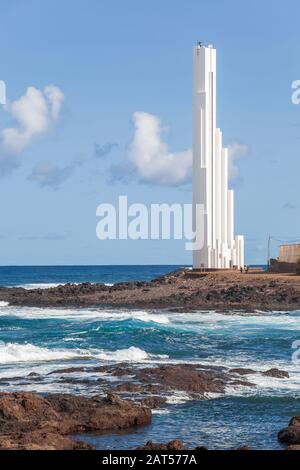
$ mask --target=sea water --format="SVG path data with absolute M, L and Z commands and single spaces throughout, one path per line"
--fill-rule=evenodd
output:
M 244 367 L 253 369 L 257 372 L 246 378 L 256 386 L 251 387 L 229 386 L 223 396 L 210 396 L 205 401 L 194 401 L 185 393 L 176 390 L 169 396 L 167 405 L 159 410 L 154 410 L 153 424 L 124 432 L 94 436 L 79 436 L 100 448 L 107 449 L 129 449 L 143 444 L 150 439 L 161 443 L 178 437 L 189 447 L 203 444 L 215 449 L 226 449 L 247 445 L 257 448 L 278 449 L 280 445 L 277 440 L 277 432 L 288 423 L 291 417 L 300 413 L 300 365 L 292 361 L 292 343 L 300 338 L 300 311 L 267 313 L 256 311 L 247 314 L 239 312 L 219 313 L 208 311 L 174 313 L 167 311 L 89 308 L 75 309 L 16 307 L 0 302 L 0 391 L 29 390 L 42 393 L 67 392 L 78 394 L 92 394 L 99 393 L 101 374 L 88 369 L 93 366 L 122 362 L 140 365 L 167 363 L 196 363 L 229 367 Z M 121 280 L 148 279 L 169 271 L 174 267 L 122 267 L 95 268 L 94 274 L 85 267 L 73 270 L 69 267 L 50 269 L 51 274 L 47 275 L 48 268 L 33 268 L 26 273 L 23 268 L 10 268 L 0 280 L 0 284 L 12 285 L 46 284 L 83 281 L 115 283 Z M 71 383 L 65 380 L 67 376 L 58 370 L 68 367 L 78 367 L 84 365 L 86 370 L 72 374 L 74 378 L 89 378 L 89 386 L 79 381 Z M 289 371 L 289 379 L 278 379 L 264 376 L 259 373 L 273 367 Z

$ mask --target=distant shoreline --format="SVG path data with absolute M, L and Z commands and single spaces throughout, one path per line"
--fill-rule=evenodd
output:
M 300 309 L 300 276 L 267 273 L 251 274 L 230 271 L 206 273 L 192 276 L 190 269 L 181 269 L 148 281 L 139 281 L 125 282 L 109 285 L 93 283 L 65 284 L 50 288 L 38 289 L 10 288 L 4 287 L 0 288 L 0 301 L 7 302 L 12 305 L 39 307 L 62 307 L 133 308 L 156 309 L 174 309 L 178 311 L 209 310 L 223 311 L 238 310 L 253 311 L 257 310 L 266 311 L 278 310 L 289 311 Z

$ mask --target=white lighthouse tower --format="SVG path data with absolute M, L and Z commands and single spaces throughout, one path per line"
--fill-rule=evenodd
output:
M 194 228 L 197 232 L 202 231 L 203 247 L 198 250 L 193 251 L 193 268 L 224 269 L 244 267 L 244 237 L 240 235 L 234 237 L 234 191 L 228 188 L 228 150 L 222 146 L 222 131 L 216 127 L 216 49 L 210 45 L 206 47 L 199 43 L 194 47 L 193 100 L 193 197 L 194 215 L 196 205 L 202 205 L 204 213 L 201 223 L 195 219 L 196 226 Z

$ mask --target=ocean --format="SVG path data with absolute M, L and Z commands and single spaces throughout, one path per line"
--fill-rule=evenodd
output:
M 151 265 L 143 266 L 139 265 L 123 266 L 95 266 L 0 266 L 0 286 L 12 287 L 14 286 L 23 287 L 28 289 L 35 288 L 43 288 L 54 287 L 60 284 L 71 283 L 81 283 L 86 282 L 112 284 L 120 282 L 138 281 L 146 281 L 165 274 L 183 266 L 173 265 Z
M 35 308 L 10 306 L 2 302 L 0 306 L 0 391 L 30 390 L 40 393 L 58 393 L 92 394 L 99 393 L 99 379 L 102 375 L 88 370 L 90 366 L 120 362 L 129 362 L 139 365 L 165 363 L 195 363 L 219 365 L 229 367 L 248 367 L 258 372 L 247 377 L 256 387 L 228 387 L 224 396 L 212 396 L 203 401 L 192 400 L 185 393 L 176 392 L 168 398 L 168 404 L 162 409 L 154 411 L 153 422 L 150 426 L 133 429 L 127 432 L 79 437 L 103 449 L 129 449 L 143 444 L 150 439 L 160 443 L 179 437 L 189 448 L 201 444 L 213 449 L 229 449 L 244 445 L 260 449 L 281 449 L 277 439 L 277 432 L 288 423 L 291 417 L 300 413 L 300 365 L 292 362 L 293 342 L 300 339 L 300 311 L 263 313 L 256 311 L 246 314 L 238 312 L 220 313 L 209 311 L 175 313 L 165 310 L 157 311 L 89 308 L 81 309 Z M 102 282 L 108 284 L 124 281 L 150 279 L 175 269 L 175 266 L 137 266 L 65 267 L 0 267 L 0 286 L 22 286 L 26 288 L 44 287 L 69 282 Z M 76 374 L 96 381 L 94 386 L 85 386 L 84 381 L 71 383 L 65 380 L 64 372 L 50 373 L 60 369 L 85 365 L 86 371 Z M 279 379 L 262 376 L 259 372 L 276 367 L 290 373 L 289 379 Z

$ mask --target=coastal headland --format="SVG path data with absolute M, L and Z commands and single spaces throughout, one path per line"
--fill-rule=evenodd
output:
M 293 274 L 257 273 L 241 273 L 237 271 L 220 271 L 204 273 L 192 271 L 188 269 L 181 269 L 153 280 L 144 282 L 139 281 L 119 283 L 110 286 L 103 284 L 84 283 L 80 284 L 67 284 L 47 289 L 41 289 L 27 290 L 23 288 L 0 288 L 0 301 L 5 301 L 12 305 L 20 305 L 38 307 L 94 307 L 164 309 L 174 309 L 178 311 L 211 310 L 225 312 L 235 310 L 255 311 L 259 310 L 264 311 L 280 310 L 285 311 L 296 310 L 300 308 L 300 277 Z

